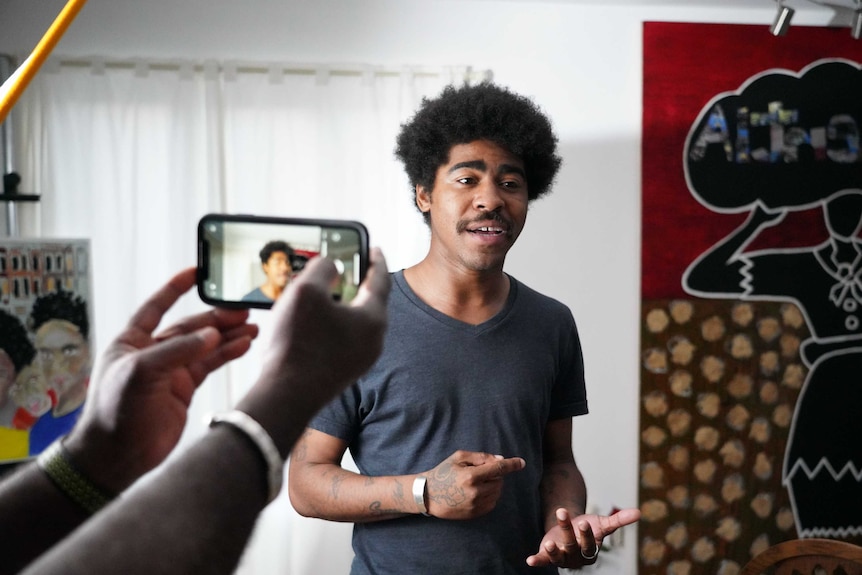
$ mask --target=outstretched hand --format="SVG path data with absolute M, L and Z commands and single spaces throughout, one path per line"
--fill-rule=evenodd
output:
M 555 513 L 557 524 L 548 531 L 542 540 L 537 553 L 527 558 L 527 564 L 533 567 L 553 565 L 563 568 L 576 569 L 595 563 L 604 538 L 620 528 L 639 520 L 641 512 L 637 509 L 623 509 L 610 516 L 582 515 L 572 518 L 566 508 L 558 508 Z
M 140 307 L 122 332 L 109 346 L 100 360 L 81 419 L 64 442 L 77 466 L 103 488 L 116 492 L 122 491 L 143 474 L 162 462 L 179 441 L 193 394 L 209 373 L 245 353 L 258 333 L 257 326 L 247 323 L 248 310 L 215 309 L 185 318 L 158 334 L 153 335 L 167 310 L 195 284 L 195 268 L 189 268 L 176 275 Z

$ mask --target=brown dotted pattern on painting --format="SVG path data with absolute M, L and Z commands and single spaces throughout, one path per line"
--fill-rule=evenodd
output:
M 795 404 L 807 373 L 799 354 L 800 344 L 810 335 L 797 307 L 787 303 L 696 300 L 645 300 L 642 312 L 641 370 L 640 471 L 639 575 L 680 575 L 702 573 L 735 575 L 754 554 L 775 543 L 796 537 L 793 515 L 785 488 L 781 485 L 781 467 Z

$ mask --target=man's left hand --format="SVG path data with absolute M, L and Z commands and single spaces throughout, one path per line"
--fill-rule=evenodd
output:
M 553 565 L 561 568 L 578 569 L 595 563 L 604 538 L 623 526 L 636 522 L 640 517 L 640 511 L 636 509 L 625 509 L 617 512 L 610 516 L 582 515 L 572 518 L 568 510 L 560 507 L 556 512 L 557 524 L 548 531 L 542 540 L 537 553 L 527 558 L 527 564 L 533 567 Z
M 120 334 L 108 347 L 101 358 L 80 420 L 63 442 L 77 466 L 101 488 L 118 493 L 164 460 L 180 439 L 194 392 L 209 374 L 247 351 L 258 332 L 257 326 L 248 323 L 248 310 L 217 309 L 186 317 L 159 333 L 154 333 L 164 315 L 182 295 L 195 286 L 196 268 L 189 268 L 177 274 L 140 307 Z

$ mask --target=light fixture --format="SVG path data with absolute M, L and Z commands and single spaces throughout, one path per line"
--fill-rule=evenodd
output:
M 812 3 L 827 7 L 833 10 L 835 14 L 835 18 L 832 25 L 840 24 L 843 25 L 849 18 L 849 22 L 851 34 L 854 39 L 862 39 L 862 0 L 811 0 Z
M 858 39 L 862 38 L 862 9 L 857 9 L 853 14 L 851 22 L 851 34 L 854 39 Z
M 784 36 L 787 32 L 790 26 L 791 20 L 795 12 L 793 8 L 785 5 L 782 0 L 776 0 L 777 4 L 777 12 L 776 17 L 770 29 L 771 33 L 776 36 Z

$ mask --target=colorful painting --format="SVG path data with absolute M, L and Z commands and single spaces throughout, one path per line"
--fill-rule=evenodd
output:
M 92 306 L 88 240 L 46 240 L 2 239 L 0 243 L 0 463 L 20 461 L 37 455 L 53 441 L 69 431 L 82 411 L 86 397 L 92 363 Z
M 862 118 L 862 48 L 846 29 L 792 27 L 786 37 L 773 37 L 766 26 L 646 23 L 644 27 L 644 63 L 640 477 L 639 574 L 735 573 L 753 556 L 779 541 L 803 536 L 862 540 L 862 448 L 856 438 L 862 434 L 862 384 L 855 382 L 862 360 L 862 159 L 859 155 L 859 128 Z

